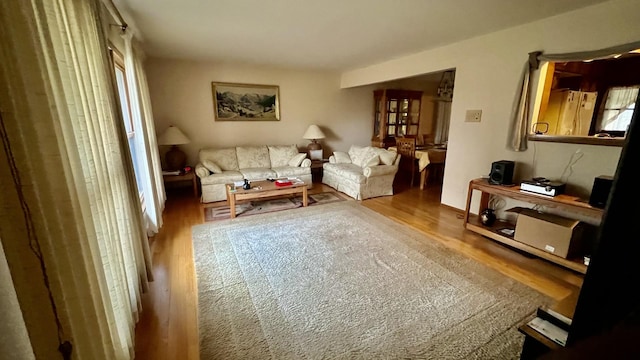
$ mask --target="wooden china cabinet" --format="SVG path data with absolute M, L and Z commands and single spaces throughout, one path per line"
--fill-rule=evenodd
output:
M 374 90 L 374 103 L 373 126 L 372 146 L 386 148 L 391 146 L 395 146 L 395 138 L 398 136 L 417 136 L 419 132 L 420 114 L 422 91 L 403 90 L 393 89 Z

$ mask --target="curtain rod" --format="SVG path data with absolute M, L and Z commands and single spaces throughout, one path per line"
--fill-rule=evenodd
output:
M 128 25 L 115 5 L 112 0 L 102 0 L 103 4 L 107 7 L 109 11 L 116 19 L 119 23 L 118 26 L 120 26 L 123 32 L 124 31 L 128 28 Z

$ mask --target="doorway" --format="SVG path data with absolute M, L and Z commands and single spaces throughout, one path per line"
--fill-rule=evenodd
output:
M 428 165 L 423 191 L 434 192 L 440 197 L 446 164 L 446 154 L 455 81 L 455 69 L 448 69 L 442 71 L 389 81 L 376 84 L 376 89 L 398 89 L 423 92 L 420 104 L 420 115 L 418 133 L 416 137 L 418 145 L 423 152 L 434 150 L 434 162 Z M 399 192 L 420 186 L 420 181 L 414 181 L 413 187 L 410 184 L 411 174 L 405 174 L 400 170 L 394 183 L 394 191 Z M 420 177 L 423 173 L 413 175 Z

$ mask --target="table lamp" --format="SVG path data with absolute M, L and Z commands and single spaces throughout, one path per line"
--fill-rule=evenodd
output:
M 186 165 L 186 154 L 178 148 L 178 145 L 191 143 L 181 130 L 172 125 L 158 138 L 158 145 L 172 145 L 171 149 L 165 154 L 165 164 L 168 170 L 182 170 Z
M 321 144 L 317 142 L 317 139 L 321 139 L 325 138 L 325 136 L 321 129 L 316 125 L 310 125 L 306 131 L 303 136 L 304 139 L 312 140 L 312 142 L 308 144 L 307 148 L 310 160 L 322 160 L 323 156 L 322 148 Z

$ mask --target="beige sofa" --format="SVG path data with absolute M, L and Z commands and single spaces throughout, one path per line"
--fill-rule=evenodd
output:
M 296 145 L 277 145 L 243 146 L 218 149 L 214 148 L 200 149 L 198 157 L 199 162 L 195 167 L 195 171 L 200 180 L 202 190 L 201 203 L 207 203 L 217 201 L 226 200 L 226 193 L 225 184 L 246 179 L 251 181 L 258 180 L 264 180 L 268 178 L 296 177 L 308 184 L 308 188 L 312 188 L 311 163 L 310 159 L 306 158 L 306 153 L 300 153 Z
M 329 163 L 323 164 L 323 183 L 358 200 L 381 196 L 393 195 L 393 184 L 400 160 L 400 155 L 395 152 L 380 148 L 368 146 L 360 146 L 352 145 L 348 152 L 335 151 L 329 158 Z

